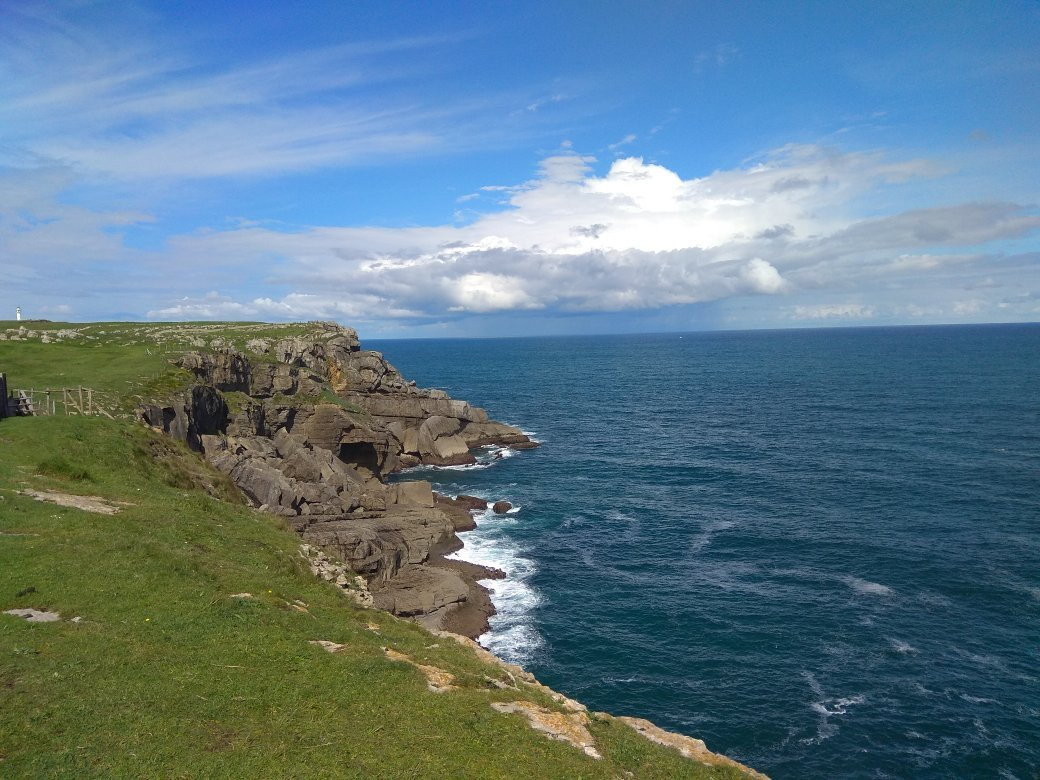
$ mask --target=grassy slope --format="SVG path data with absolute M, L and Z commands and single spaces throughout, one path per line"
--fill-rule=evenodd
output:
M 641 739 L 626 726 L 606 718 L 590 727 L 605 760 L 595 762 L 567 744 L 551 741 L 530 729 L 520 717 L 497 714 L 490 701 L 522 698 L 549 704 L 536 693 L 505 691 L 489 686 L 486 677 L 504 678 L 461 647 L 386 614 L 355 607 L 334 588 L 313 578 L 297 555 L 298 540 L 273 518 L 235 503 L 233 488 L 184 448 L 131 422 L 93 418 L 15 418 L 0 422 L 0 610 L 21 607 L 48 608 L 83 621 L 37 624 L 0 614 L 0 776 L 152 777 L 156 776 L 403 777 L 619 777 L 727 777 L 736 773 L 709 769 Z M 95 495 L 129 504 L 115 516 L 105 516 L 34 501 L 16 492 L 25 487 Z M 44 370 L 60 345 L 0 342 L 0 369 Z M 430 693 L 418 669 L 385 658 L 386 646 L 456 674 L 459 691 Z M 348 645 L 335 656 L 307 642 L 323 638 Z M 306 613 L 290 607 L 295 600 L 306 604 Z M 256 599 L 230 598 L 245 591 Z
M 23 327 L 36 331 L 55 331 L 70 327 L 83 334 L 81 338 L 47 344 L 36 341 L 16 342 L 0 341 L 0 371 L 7 372 L 11 388 L 53 388 L 86 386 L 95 389 L 95 399 L 110 412 L 126 411 L 134 406 L 138 400 L 164 400 L 170 392 L 190 381 L 189 374 L 169 364 L 171 357 L 194 348 L 190 339 L 199 338 L 208 341 L 216 337 L 243 350 L 246 341 L 253 338 L 277 339 L 301 334 L 309 330 L 305 324 L 273 325 L 258 323 L 161 323 L 95 323 L 83 325 L 65 323 L 0 321 L 0 331 Z

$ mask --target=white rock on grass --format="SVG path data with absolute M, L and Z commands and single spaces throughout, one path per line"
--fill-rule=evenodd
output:
M 60 614 L 55 612 L 33 609 L 35 608 L 25 608 L 21 609 L 15 609 L 5 610 L 4 614 L 25 618 L 26 621 L 35 623 L 56 622 L 61 620 Z

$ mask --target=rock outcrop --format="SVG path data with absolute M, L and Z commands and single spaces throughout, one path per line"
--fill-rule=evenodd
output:
M 428 482 L 387 482 L 392 473 L 414 465 L 456 465 L 476 462 L 471 449 L 488 445 L 537 446 L 518 429 L 489 419 L 485 411 L 438 390 L 424 389 L 407 380 L 377 352 L 362 350 L 355 330 L 318 322 L 308 337 L 248 340 L 245 353 L 222 343 L 210 352 L 187 352 L 175 362 L 194 377 L 196 385 L 167 405 L 142 405 L 140 415 L 145 422 L 185 442 L 231 478 L 255 507 L 284 517 L 309 546 L 329 551 L 366 580 L 375 605 L 433 628 L 446 628 L 472 636 L 484 633 L 493 605 L 475 580 L 501 576 L 501 572 L 442 558 L 463 545 L 454 534 L 474 527 L 473 512 L 486 510 L 487 502 L 469 496 L 453 500 L 435 495 Z
M 229 411 L 227 403 L 217 390 L 210 386 L 196 385 L 182 396 L 175 399 L 167 406 L 145 405 L 139 408 L 140 418 L 149 425 L 159 429 L 175 438 L 186 442 L 190 448 L 198 452 L 202 451 L 202 436 L 226 432 L 228 423 Z

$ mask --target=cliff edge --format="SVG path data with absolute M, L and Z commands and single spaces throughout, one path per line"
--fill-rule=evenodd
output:
M 474 448 L 497 446 L 529 448 L 537 445 L 518 429 L 489 419 L 486 412 L 439 390 L 422 388 L 404 378 L 379 352 L 362 350 L 356 331 L 333 323 L 315 323 L 310 332 L 281 339 L 249 339 L 245 352 L 230 346 L 181 354 L 174 362 L 191 375 L 195 384 L 168 405 L 146 404 L 139 408 L 141 420 L 185 442 L 231 479 L 255 507 L 281 516 L 309 544 L 329 550 L 365 580 L 375 606 L 430 627 L 475 637 L 486 631 L 494 606 L 477 580 L 501 577 L 497 570 L 444 558 L 463 546 L 455 531 L 472 529 L 475 523 L 467 506 L 433 493 L 429 482 L 413 481 L 388 484 L 387 477 L 401 469 L 421 465 L 462 465 L 476 462 Z

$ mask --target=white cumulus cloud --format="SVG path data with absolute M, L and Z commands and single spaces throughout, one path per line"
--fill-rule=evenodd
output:
M 125 246 L 120 233 L 129 226 L 146 224 L 151 216 L 130 212 L 96 212 L 59 202 L 65 174 L 57 167 L 49 177 L 30 177 L 27 172 L 0 172 L 0 181 L 22 182 L 17 199 L 0 196 L 0 237 L 5 243 L 9 284 L 23 290 L 37 289 L 45 272 L 53 294 L 82 297 L 100 264 L 119 263 L 121 270 L 106 289 L 113 313 L 179 319 L 217 318 L 292 319 L 320 317 L 354 321 L 436 322 L 476 315 L 541 312 L 540 316 L 643 311 L 731 299 L 771 306 L 777 322 L 875 318 L 883 310 L 889 316 L 967 318 L 996 310 L 1009 290 L 1035 279 L 1040 260 L 1035 252 L 1001 253 L 1014 241 L 1037 231 L 1040 219 L 1034 210 L 1011 203 L 967 203 L 859 216 L 858 204 L 909 179 L 938 176 L 936 167 L 923 160 L 892 161 L 881 153 L 843 152 L 816 146 L 789 146 L 731 169 L 687 179 L 665 166 L 636 157 L 617 159 L 600 173 L 593 158 L 569 151 L 545 158 L 530 181 L 485 186 L 505 199 L 492 213 L 477 213 L 465 224 L 400 227 L 291 226 L 280 229 L 244 220 L 223 229 L 177 235 L 146 251 Z M 1015 300 L 999 311 L 1030 311 L 1035 303 Z M 964 289 L 977 290 L 965 303 Z
M 569 151 L 543 159 L 535 178 L 515 185 L 490 185 L 507 197 L 504 208 L 461 225 L 397 228 L 316 227 L 289 234 L 254 226 L 176 238 L 170 248 L 179 261 L 190 266 L 200 257 L 223 266 L 247 266 L 257 256 L 281 258 L 270 280 L 313 303 L 335 293 L 361 302 L 359 315 L 378 316 L 394 310 L 422 318 L 509 311 L 603 312 L 650 309 L 746 296 L 773 296 L 967 268 L 985 261 L 986 255 L 947 249 L 1024 235 L 1040 226 L 1040 218 L 1013 204 L 964 204 L 857 219 L 852 209 L 857 197 L 940 171 L 923 160 L 892 161 L 879 153 L 845 153 L 818 146 L 788 146 L 738 167 L 687 180 L 667 167 L 634 156 L 615 160 L 603 174 L 595 173 L 595 159 Z M 865 317 L 872 311 L 866 304 L 794 309 L 796 318 Z

